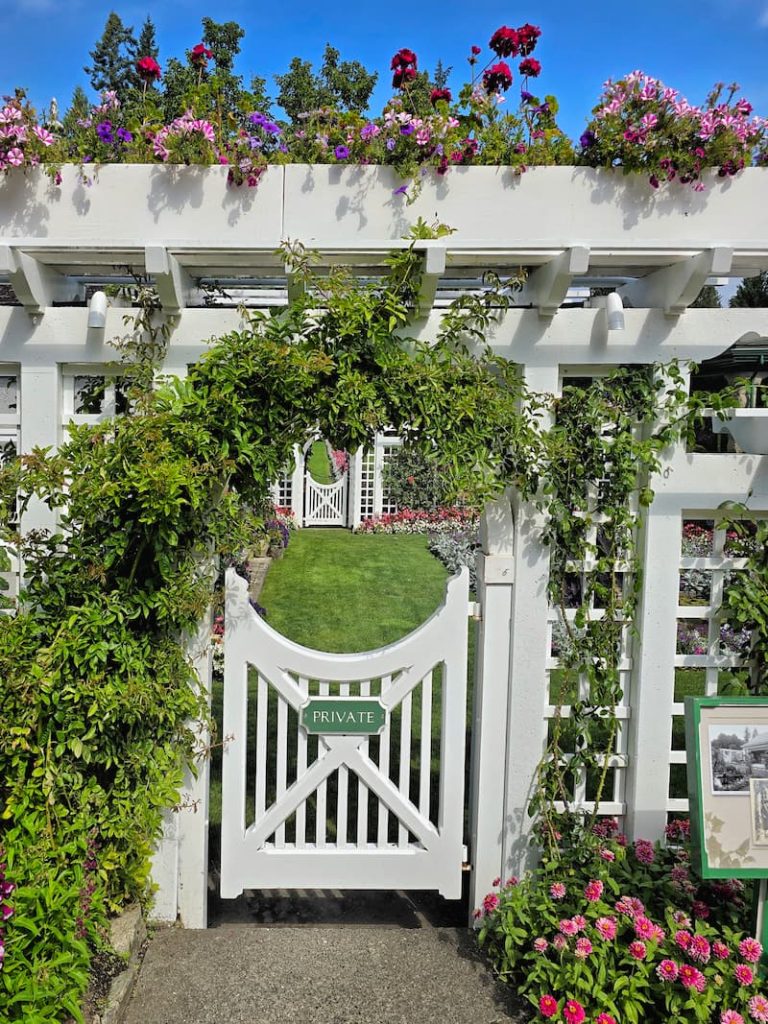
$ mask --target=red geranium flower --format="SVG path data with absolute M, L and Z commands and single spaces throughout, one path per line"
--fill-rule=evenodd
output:
M 161 77 L 161 70 L 159 65 L 155 59 L 150 56 L 144 56 L 137 61 L 136 65 L 136 69 L 141 78 L 146 82 L 151 82 Z
M 407 48 L 402 48 L 393 57 L 391 63 L 391 68 L 394 72 L 393 79 L 393 87 L 400 88 L 403 84 L 413 80 L 416 76 L 417 62 L 416 54 L 411 50 Z
M 527 56 L 532 53 L 541 34 L 542 29 L 527 23 L 517 30 L 517 36 L 520 55 Z
M 514 29 L 510 28 L 506 26 L 502 26 L 494 32 L 489 43 L 490 48 L 501 57 L 517 56 L 520 51 L 518 32 Z
M 541 71 L 541 63 L 534 58 L 529 57 L 522 60 L 519 66 L 520 74 L 531 77 L 537 77 Z
M 483 85 L 486 91 L 489 95 L 501 91 L 505 91 L 511 86 L 513 78 L 512 73 L 509 67 L 505 62 L 501 61 L 487 69 L 483 75 Z
M 435 106 L 439 101 L 443 101 L 450 103 L 452 99 L 452 95 L 449 89 L 445 88 L 436 88 L 431 90 L 430 99 L 433 106 Z
M 207 61 L 213 56 L 212 51 L 201 43 L 195 45 L 190 52 L 190 57 L 191 63 L 197 67 L 204 67 L 207 65 Z

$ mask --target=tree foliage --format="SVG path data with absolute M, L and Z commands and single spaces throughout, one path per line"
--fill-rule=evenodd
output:
M 133 84 L 135 73 L 134 69 L 136 42 L 132 27 L 126 26 L 118 14 L 112 11 L 108 16 L 101 36 L 89 54 L 92 63 L 83 69 L 89 77 L 93 89 L 99 92 L 103 90 L 113 90 L 122 98 Z
M 756 276 L 744 279 L 730 301 L 730 307 L 768 307 L 768 271 L 764 271 Z
M 324 107 L 333 107 L 343 112 L 362 113 L 366 108 L 379 75 L 369 72 L 359 61 L 341 61 L 339 51 L 328 43 L 324 51 L 322 64 L 318 73 L 314 72 L 311 62 L 295 57 L 291 60 L 288 71 L 274 77 L 278 87 L 276 101 L 293 123 L 298 123 L 300 114 Z

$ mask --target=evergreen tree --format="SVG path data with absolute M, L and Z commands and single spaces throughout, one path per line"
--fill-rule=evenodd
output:
M 92 60 L 92 65 L 83 68 L 88 75 L 93 89 L 99 92 L 103 90 L 114 90 L 120 98 L 125 95 L 133 83 L 136 42 L 132 27 L 125 26 L 119 16 L 114 12 L 110 12 L 101 37 L 89 54 Z
M 326 106 L 330 106 L 342 111 L 362 113 L 366 108 L 378 77 L 376 73 L 369 73 L 359 61 L 340 61 L 340 52 L 327 43 L 319 73 L 315 74 L 311 63 L 294 56 L 285 74 L 274 76 L 279 89 L 276 101 L 292 122 L 296 123 L 300 113 Z
M 716 287 L 712 285 L 705 285 L 701 290 L 698 296 L 691 304 L 691 308 L 720 308 L 721 304 L 720 295 Z
M 130 79 L 132 87 L 141 91 L 143 87 L 143 80 L 136 70 L 136 61 L 142 57 L 149 56 L 157 61 L 159 54 L 159 49 L 156 38 L 156 29 L 151 17 L 147 16 L 143 24 L 139 37 L 132 54 L 131 73 Z
M 75 135 L 77 128 L 77 121 L 88 117 L 90 110 L 90 104 L 87 95 L 81 86 L 77 86 L 74 91 L 68 108 L 62 119 L 62 133 L 64 137 L 71 140 Z
M 744 279 L 733 296 L 730 300 L 730 307 L 768 307 L 768 271 L 764 271 L 756 276 Z

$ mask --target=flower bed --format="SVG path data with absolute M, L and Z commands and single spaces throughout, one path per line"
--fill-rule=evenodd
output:
M 479 920 L 479 939 L 502 978 L 518 986 L 536 1009 L 536 1019 L 578 1024 L 586 1020 L 595 1024 L 675 1024 L 717 1021 L 728 1024 L 768 1020 L 768 1001 L 761 992 L 758 965 L 762 952 L 760 943 L 743 933 L 749 918 L 745 888 L 738 879 L 702 884 L 691 870 L 687 820 L 674 822 L 667 828 L 668 848 L 642 840 L 630 845 L 611 819 L 596 823 L 589 833 L 571 822 L 556 839 L 559 844 L 538 870 L 521 880 L 513 878 L 487 895 L 476 915 Z
M 476 510 L 460 507 L 447 507 L 432 512 L 428 511 L 404 509 L 398 512 L 364 519 L 357 528 L 357 532 L 368 533 L 388 533 L 393 534 L 412 533 L 448 534 L 477 526 L 479 522 L 479 515 Z

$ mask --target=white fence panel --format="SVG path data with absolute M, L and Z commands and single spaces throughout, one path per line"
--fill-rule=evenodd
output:
M 445 603 L 418 630 L 391 646 L 367 653 L 339 655 L 312 651 L 285 639 L 258 617 L 248 602 L 246 583 L 231 570 L 227 572 L 223 734 L 229 737 L 223 759 L 221 896 L 233 899 L 246 888 L 324 887 L 370 889 L 437 889 L 448 898 L 460 897 L 463 859 L 468 589 L 468 570 L 448 581 Z M 384 729 L 377 735 L 309 735 L 300 721 L 301 708 L 311 696 L 342 700 L 370 698 L 385 708 Z

